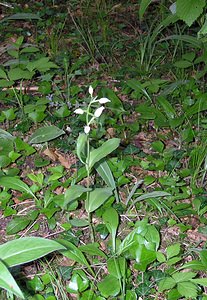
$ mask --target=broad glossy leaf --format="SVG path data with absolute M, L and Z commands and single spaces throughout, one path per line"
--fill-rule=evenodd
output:
M 89 197 L 86 201 L 85 203 L 85 207 L 87 212 L 92 212 L 94 211 L 102 205 L 112 194 L 113 189 L 109 187 L 107 188 L 97 188 L 89 193 Z
M 32 135 L 29 140 L 29 141 L 31 144 L 36 143 L 42 143 L 47 142 L 56 138 L 64 134 L 65 134 L 65 132 L 57 127 L 53 125 L 49 126 L 42 127 L 36 130 Z
M 99 284 L 98 282 L 98 288 L 101 294 L 102 295 L 107 298 L 108 297 L 112 296 L 113 297 L 117 296 L 119 294 L 121 286 L 120 288 L 120 285 L 119 280 L 115 277 L 111 275 L 107 275 Z
M 3 262 L 0 259 L 0 288 L 2 288 L 8 291 L 13 294 L 22 299 L 25 299 L 23 294 L 17 284 L 15 280 Z
M 37 198 L 36 197 L 32 191 L 27 184 L 26 184 L 21 180 L 20 179 L 15 177 L 3 176 L 4 177 L 0 177 L 0 186 L 2 186 L 9 189 L 18 190 L 18 191 L 26 193 L 35 198 Z
M 144 245 L 140 245 L 136 252 L 136 269 L 140 270 L 141 271 L 145 272 L 148 265 L 153 262 L 156 258 L 156 251 L 148 250 Z
M 94 273 L 88 262 L 85 257 L 81 250 L 75 246 L 75 245 L 68 241 L 62 239 L 58 240 L 58 241 L 67 249 L 60 252 L 67 257 L 75 261 L 76 262 L 80 263 L 81 265 L 85 265 L 94 276 Z
M 0 258 L 6 265 L 10 267 L 18 265 L 32 261 L 44 256 L 54 251 L 61 250 L 65 249 L 65 247 L 57 242 L 55 241 L 37 237 L 29 237 L 25 238 L 21 238 L 11 241 L 4 243 L 6 244 L 0 245 Z
M 120 141 L 121 140 L 117 138 L 113 138 L 103 143 L 99 148 L 95 149 L 90 152 L 89 165 L 89 169 L 91 169 L 94 165 L 94 164 L 98 162 L 112 152 L 119 146 Z
M 86 154 L 86 146 L 88 137 L 87 136 L 85 133 L 80 133 L 82 134 L 79 134 L 77 141 L 76 149 L 78 158 L 79 158 L 81 162 L 85 164 Z

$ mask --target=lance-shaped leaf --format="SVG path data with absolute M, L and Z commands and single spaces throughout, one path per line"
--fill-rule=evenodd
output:
M 94 275 L 94 273 L 88 262 L 85 257 L 81 250 L 73 244 L 71 242 L 61 239 L 57 241 L 59 241 L 67 250 L 65 250 L 61 251 L 62 254 L 70 259 L 75 261 L 82 265 L 86 266 L 93 275 Z
M 103 217 L 104 223 L 106 224 L 107 228 L 111 234 L 112 238 L 113 251 L 115 254 L 116 248 L 116 234 L 119 223 L 119 217 L 117 212 L 114 208 L 110 207 L 104 212 Z
M 95 149 L 90 152 L 89 165 L 89 169 L 91 169 L 94 165 L 94 164 L 98 162 L 112 152 L 119 146 L 120 141 L 121 140 L 117 138 L 113 138 L 109 140 L 102 144 L 99 148 Z
M 23 294 L 17 284 L 15 280 L 5 265 L 1 260 L 0 262 L 0 288 L 2 288 L 10 292 L 10 293 L 14 294 L 18 297 L 22 299 L 25 299 Z
M 113 189 L 109 187 L 107 188 L 97 188 L 91 192 L 89 192 L 89 196 L 87 200 L 86 199 L 85 207 L 87 212 L 90 213 L 94 211 L 102 205 L 112 194 Z
M 113 188 L 116 200 L 116 202 L 119 202 L 119 196 L 116 188 L 116 184 L 112 173 L 110 168 L 107 162 L 106 161 L 102 161 L 104 162 L 99 163 L 95 166 L 96 170 L 98 173 L 100 175 L 107 185 L 108 186 Z
M 32 135 L 29 140 L 29 141 L 31 144 L 35 143 L 35 144 L 47 142 L 56 138 L 64 134 L 65 132 L 57 127 L 53 125 L 49 126 L 42 127 L 36 130 Z
M 0 260 L 2 260 L 7 266 L 11 267 L 32 261 L 44 256 L 54 251 L 61 250 L 65 249 L 65 247 L 57 242 L 55 241 L 37 237 L 29 237 L 25 238 L 22 238 L 7 242 L 4 244 L 0 245 Z
M 77 141 L 76 149 L 78 158 L 79 158 L 82 163 L 85 164 L 86 154 L 86 150 L 87 138 L 88 138 L 86 134 L 84 133 L 80 133 L 82 134 L 79 134 Z
M 66 191 L 64 195 L 64 207 L 71 202 L 75 200 L 81 196 L 82 194 L 91 190 L 90 188 L 85 188 L 84 186 L 80 185 L 74 185 L 72 186 L 68 189 Z

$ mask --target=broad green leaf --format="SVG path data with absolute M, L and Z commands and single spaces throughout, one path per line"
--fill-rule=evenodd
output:
M 6 188 L 14 190 L 18 190 L 18 191 L 26 193 L 35 198 L 37 198 L 36 197 L 32 191 L 27 184 L 26 184 L 21 180 L 15 177 L 3 176 L 4 177 L 0 177 L 0 186 L 2 186 Z
M 65 134 L 65 132 L 57 127 L 53 125 L 49 126 L 42 127 L 36 130 L 32 135 L 29 140 L 30 144 L 37 143 L 35 144 L 47 142 L 56 138 L 64 134 Z
M 139 9 L 139 16 L 140 20 L 142 19 L 145 12 L 147 8 L 150 4 L 152 1 L 153 0 L 141 0 L 140 6 Z
M 89 198 L 86 200 L 85 205 L 86 211 L 89 212 L 89 213 L 94 211 L 102 205 L 112 194 L 113 189 L 109 187 L 107 188 L 97 188 L 89 193 Z
M 66 207 L 66 205 L 80 197 L 82 194 L 91 190 L 90 188 L 85 188 L 84 186 L 80 185 L 74 185 L 72 186 L 68 189 L 65 191 L 64 198 L 64 207 Z
M 27 65 L 27 69 L 31 72 L 35 70 L 39 71 L 40 72 L 45 72 L 51 69 L 52 68 L 58 68 L 58 66 L 52 62 L 51 61 L 50 62 L 48 57 L 43 57 L 37 60 L 30 61 Z
M 197 286 L 194 284 L 193 283 L 184 281 L 185 282 L 181 282 L 177 284 L 177 289 L 178 291 L 181 295 L 182 296 L 186 298 L 191 298 L 195 299 L 197 297 L 198 293 Z
M 4 70 L 0 68 L 0 78 L 2 78 L 6 80 L 7 80 L 7 75 Z
M 178 17 L 182 20 L 189 26 L 191 26 L 196 19 L 202 14 L 204 6 L 205 6 L 206 2 L 205 0 L 177 0 L 176 3 L 176 13 Z
M 172 277 L 176 282 L 177 283 L 185 281 L 188 281 L 197 275 L 196 273 L 192 272 L 177 272 L 173 274 Z
M 178 68 L 185 69 L 193 66 L 192 62 L 190 62 L 186 60 L 178 60 L 180 61 L 176 61 L 174 64 L 176 68 Z
M 130 249 L 131 246 L 132 248 L 135 243 L 136 245 L 136 242 L 134 238 L 134 237 L 136 233 L 136 232 L 134 229 L 133 231 L 129 233 L 121 243 L 118 248 L 118 255 L 120 255 Z
M 177 256 L 180 252 L 180 244 L 178 243 L 171 245 L 167 247 L 166 254 L 167 252 L 167 258 L 168 260 L 173 257 Z
M 145 239 L 146 238 L 148 242 L 151 242 L 155 244 L 155 250 L 158 250 L 160 243 L 160 236 L 158 230 L 154 227 L 156 226 L 151 225 L 147 227 L 147 231 L 145 235 Z
M 94 273 L 88 262 L 85 257 L 81 250 L 75 246 L 75 245 L 68 241 L 61 239 L 57 241 L 59 242 L 68 250 L 65 250 L 61 251 L 62 254 L 70 259 L 74 260 L 76 262 L 80 263 L 81 265 L 85 265 L 94 276 Z
M 143 245 L 139 245 L 139 249 L 136 249 L 139 251 L 136 251 L 136 269 L 141 270 L 139 271 L 145 272 L 148 265 L 153 262 L 156 258 L 156 251 L 153 251 L 148 249 Z
M 85 291 L 89 286 L 89 281 L 87 277 L 83 271 L 81 270 L 77 270 L 72 276 L 72 277 L 67 287 L 67 292 L 72 293 L 76 293 Z
M 93 243 L 91 244 L 83 245 L 78 248 L 81 250 L 81 251 L 93 256 L 95 255 L 98 256 L 106 258 L 106 257 L 105 253 L 98 248 L 99 246 L 99 244 L 97 243 Z
M 102 295 L 107 298 L 108 297 L 114 297 L 118 295 L 120 291 L 120 287 L 121 288 L 119 280 L 115 277 L 111 275 L 107 275 L 99 284 L 98 282 L 98 288 L 101 294 Z
M 79 134 L 77 141 L 76 149 L 78 158 L 79 158 L 82 163 L 85 164 L 86 154 L 86 146 L 88 137 L 87 136 L 85 133 L 80 133 L 82 134 Z
M 18 216 L 20 217 L 15 217 L 8 223 L 6 228 L 6 232 L 8 235 L 12 235 L 21 231 L 22 230 L 23 230 L 30 224 L 31 220 L 27 216 L 23 217 L 24 216 Z
M 173 288 L 176 284 L 175 280 L 173 278 L 169 277 L 163 279 L 159 282 L 158 286 L 159 288 L 159 292 L 163 292 L 164 290 L 168 290 Z
M 119 146 L 120 141 L 121 140 L 117 138 L 113 138 L 103 143 L 99 148 L 95 149 L 90 152 L 89 165 L 89 169 L 91 169 L 94 165 L 94 164 L 98 162 L 112 152 Z
M 54 251 L 61 250 L 65 249 L 65 247 L 57 242 L 55 241 L 37 237 L 29 237 L 25 238 L 21 238 L 11 241 L 4 243 L 6 244 L 0 245 L 0 258 L 6 265 L 10 267 L 29 262 L 40 258 Z
M 8 71 L 8 76 L 10 80 L 14 80 L 15 82 L 15 80 L 26 79 L 31 79 L 33 77 L 34 73 L 27 70 L 22 70 L 21 68 L 15 67 L 17 68 L 11 69 Z
M 114 208 L 110 207 L 111 208 L 106 209 L 102 217 L 104 222 L 105 223 L 107 228 L 111 234 L 112 236 L 112 240 L 113 250 L 115 253 L 116 249 L 116 234 L 119 223 L 119 216 L 117 212 Z
M 15 280 L 7 268 L 1 260 L 0 261 L 0 287 L 4 289 L 22 299 L 25 299 L 23 294 L 17 284 Z
M 109 187 L 111 187 L 114 189 L 115 199 L 116 197 L 116 202 L 119 202 L 119 196 L 116 188 L 116 184 L 112 173 L 110 168 L 107 162 L 105 161 L 100 163 L 96 165 L 95 166 L 96 170 L 98 173 Z

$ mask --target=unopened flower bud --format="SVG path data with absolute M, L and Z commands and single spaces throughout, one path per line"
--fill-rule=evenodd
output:
M 93 92 L 93 87 L 91 86 L 89 86 L 89 93 L 91 96 L 92 98 Z
M 98 118 L 98 116 L 99 118 L 102 113 L 104 109 L 104 106 L 102 106 L 97 109 L 96 110 L 94 114 L 94 116 Z
M 86 126 L 88 125 L 84 126 L 84 130 L 85 134 L 88 134 L 90 131 L 90 126 Z

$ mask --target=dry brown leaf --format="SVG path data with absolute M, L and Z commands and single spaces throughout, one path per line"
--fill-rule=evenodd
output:
M 47 149 L 43 151 L 44 154 L 49 157 L 52 161 L 56 161 L 58 158 L 55 152 L 56 151 L 54 151 L 51 149 L 47 148 Z

